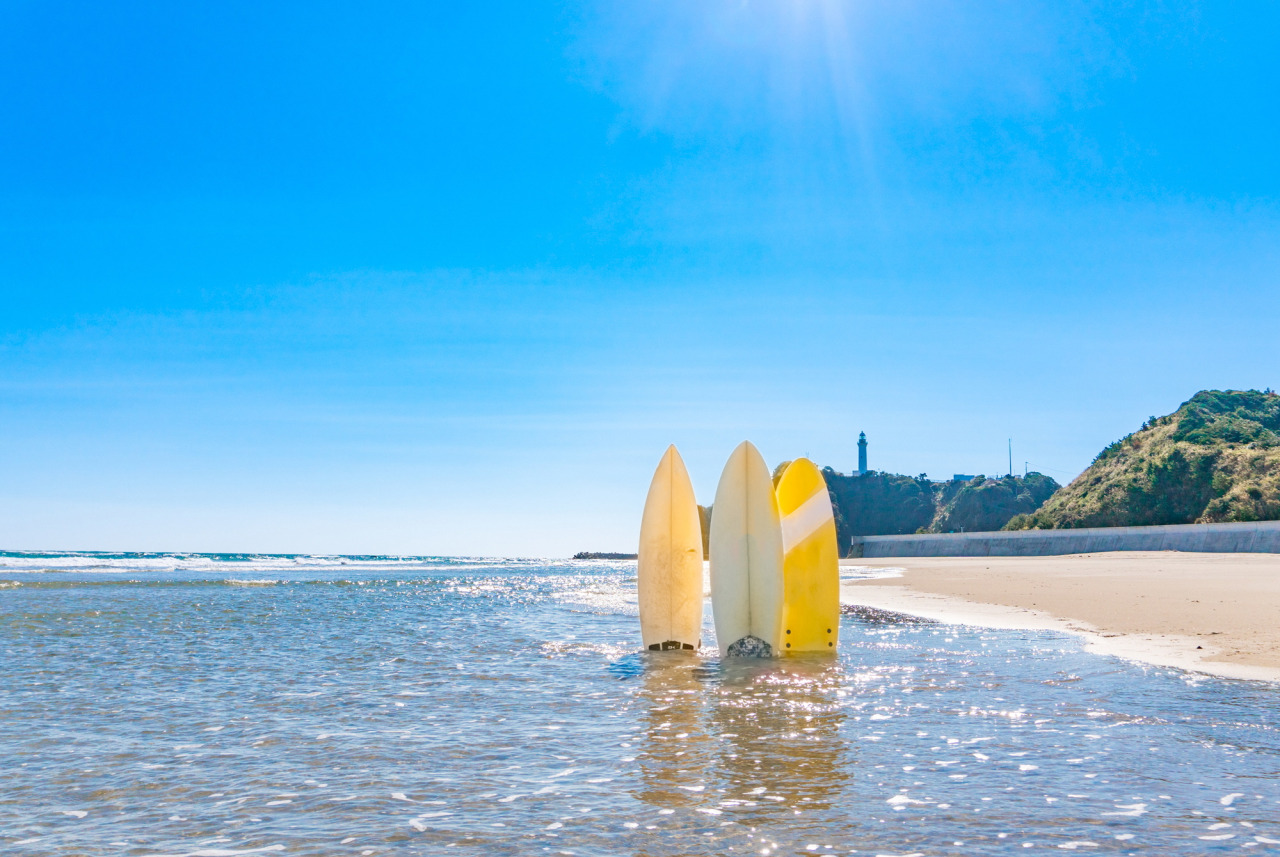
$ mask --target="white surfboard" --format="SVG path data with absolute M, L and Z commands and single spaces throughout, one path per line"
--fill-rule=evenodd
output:
M 703 609 L 703 556 L 700 519 L 692 486 L 685 465 L 673 444 L 668 448 L 656 470 L 646 499 L 641 526 L 638 559 L 638 597 L 643 644 L 648 650 L 696 649 L 700 644 Z
M 783 547 L 780 513 L 770 473 L 757 448 L 746 440 L 733 451 L 721 475 L 714 502 L 709 541 L 712 602 L 717 638 L 723 656 L 768 656 L 780 653 L 784 604 Z

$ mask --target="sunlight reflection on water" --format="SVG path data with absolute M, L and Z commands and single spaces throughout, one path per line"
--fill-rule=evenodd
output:
M 0 557 L 0 585 L 0 609 L 0 771 L 0 845 L 14 854 L 645 854 L 979 854 L 1040 849 L 1195 854 L 1280 848 L 1280 751 L 1274 686 L 1205 678 L 1084 654 L 1074 639 L 1046 632 L 989 631 L 873 616 L 844 616 L 838 656 L 721 663 L 707 622 L 708 648 L 698 653 L 637 652 L 633 563 L 305 558 L 108 558 L 80 556 L 59 566 L 57 557 Z

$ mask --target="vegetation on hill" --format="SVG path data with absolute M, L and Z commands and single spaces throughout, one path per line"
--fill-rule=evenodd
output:
M 1008 476 L 997 479 L 976 478 L 968 482 L 941 483 L 937 511 L 928 528 L 928 532 L 998 531 L 1016 516 L 1033 513 L 1060 488 L 1059 484 L 1052 478 L 1039 473 L 1029 473 L 1024 477 Z
M 1060 487 L 1052 478 L 1038 473 L 994 479 L 979 476 L 967 481 L 933 482 L 923 474 L 914 477 L 873 471 L 863 474 L 845 475 L 825 467 L 823 471 L 832 500 L 841 552 L 846 551 L 853 536 L 998 530 L 1016 515 L 1034 511 Z
M 846 552 L 853 536 L 988 530 L 998 530 L 1016 515 L 1033 512 L 1060 487 L 1056 481 L 1039 473 L 993 479 L 980 476 L 968 481 L 933 482 L 926 475 L 910 476 L 873 471 L 848 476 L 826 466 L 822 471 L 832 502 L 841 554 Z M 782 462 L 774 471 L 774 485 L 790 462 Z
M 916 477 L 872 471 L 861 475 L 843 475 L 828 467 L 822 471 L 830 493 L 835 514 L 839 542 L 843 548 L 847 547 L 850 537 L 857 535 L 901 534 L 912 533 L 929 527 L 936 513 L 937 492 L 934 483 L 922 475 Z
M 1168 416 L 1150 418 L 1140 429 L 1107 446 L 1077 479 L 1048 500 L 1039 510 L 1012 518 L 1005 529 L 1102 527 L 1280 519 L 1280 396 L 1272 391 L 1201 391 Z
M 712 513 L 712 505 L 706 506 L 698 505 L 698 509 L 701 529 L 703 552 L 704 559 L 709 559 L 709 541 L 710 525 Z

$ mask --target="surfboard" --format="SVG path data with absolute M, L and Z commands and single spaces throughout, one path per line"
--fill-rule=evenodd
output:
M 696 649 L 700 644 L 703 609 L 703 555 L 700 520 L 694 493 L 686 468 L 676 448 L 673 444 L 667 449 L 654 474 L 645 503 L 641 525 L 638 558 L 638 597 L 643 645 L 649 650 Z
M 716 492 L 710 531 L 710 573 L 714 623 L 722 656 L 772 656 L 782 651 L 783 565 L 781 519 L 769 469 L 755 446 L 746 440 L 733 451 L 724 468 Z
M 833 512 L 825 481 L 817 467 L 806 458 L 798 458 L 789 465 L 778 482 L 777 491 L 784 556 L 783 564 L 785 593 L 783 615 L 783 653 L 834 651 L 838 641 L 839 623 L 839 577 L 837 538 Z

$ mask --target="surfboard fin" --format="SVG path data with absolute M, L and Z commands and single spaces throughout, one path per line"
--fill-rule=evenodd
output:
M 647 648 L 651 651 L 684 650 L 694 650 L 695 646 L 691 644 L 673 640 L 669 640 L 661 643 L 652 644 Z

